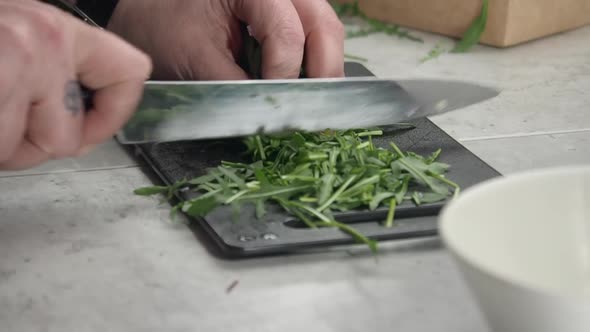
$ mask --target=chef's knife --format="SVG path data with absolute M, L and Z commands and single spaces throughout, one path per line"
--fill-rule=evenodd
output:
M 260 133 L 274 133 L 289 129 L 313 131 L 329 128 L 334 129 L 362 128 L 388 125 L 446 112 L 468 106 L 496 96 L 499 92 L 495 89 L 465 82 L 434 80 L 409 80 L 393 81 L 370 77 L 366 78 L 322 79 L 305 79 L 281 81 L 250 80 L 239 82 L 146 82 L 143 100 L 133 117 L 117 135 L 120 142 L 125 144 L 232 137 Z M 249 33 L 247 26 L 242 25 L 242 34 L 245 44 L 245 51 L 240 62 L 241 67 L 254 78 L 261 76 L 261 47 Z M 78 8 L 63 0 L 46 0 L 97 28 L 103 29 Z M 82 86 L 82 93 L 86 109 L 92 109 L 93 92 Z
M 326 129 L 359 129 L 390 125 L 444 113 L 478 103 L 497 96 L 500 92 L 493 88 L 461 81 L 419 79 L 405 80 L 393 80 L 370 77 L 353 78 L 276 80 L 217 81 L 178 81 L 172 82 L 146 81 L 143 97 L 134 115 L 116 137 L 122 144 L 227 138 L 256 134 L 277 133 L 289 130 L 319 131 Z

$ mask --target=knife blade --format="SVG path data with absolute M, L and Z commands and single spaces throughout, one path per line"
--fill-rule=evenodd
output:
M 273 133 L 290 129 L 311 131 L 322 130 L 327 128 L 336 129 L 362 128 L 388 125 L 447 112 L 484 101 L 500 94 L 496 89 L 466 82 L 434 80 L 411 80 L 393 81 L 373 77 L 333 79 L 306 79 L 304 74 L 300 79 L 277 81 L 252 79 L 240 82 L 166 82 L 148 81 L 138 110 L 127 124 L 116 136 L 121 143 L 126 144 L 233 137 L 261 133 Z M 241 28 L 246 49 L 239 64 L 248 73 L 255 78 L 260 76 L 261 62 L 261 48 L 257 41 L 251 36 L 247 26 L 242 23 Z M 80 18 L 92 26 L 103 29 L 74 5 L 62 0 L 47 1 Z M 92 109 L 93 92 L 82 85 L 81 90 L 86 111 Z
M 150 81 L 146 82 L 143 97 L 134 115 L 117 135 L 117 139 L 123 144 L 133 144 L 190 140 L 215 139 L 261 134 L 277 133 L 289 130 L 320 131 L 326 129 L 357 129 L 384 126 L 444 113 L 478 103 L 497 96 L 500 92 L 494 88 L 462 81 L 418 79 L 404 80 L 393 80 L 370 77 L 355 78 L 223 81 Z

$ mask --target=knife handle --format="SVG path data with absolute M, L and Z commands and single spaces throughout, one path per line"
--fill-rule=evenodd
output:
M 247 24 L 242 23 L 241 28 L 243 44 L 242 50 L 238 60 L 238 64 L 246 73 L 251 79 L 262 79 L 262 47 L 254 37 L 250 35 Z M 300 70 L 299 78 L 305 78 L 306 74 L 303 65 Z
M 81 84 L 80 83 L 81 97 L 84 107 L 85 112 L 89 111 L 94 107 L 93 100 L 94 95 L 94 91 L 88 88 Z

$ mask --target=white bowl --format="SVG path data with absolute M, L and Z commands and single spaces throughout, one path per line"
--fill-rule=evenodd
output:
M 590 332 L 590 167 L 580 166 L 537 170 L 497 178 L 472 187 L 444 208 L 440 215 L 440 233 L 443 241 L 452 254 L 470 289 L 493 331 L 502 332 L 577 332 Z

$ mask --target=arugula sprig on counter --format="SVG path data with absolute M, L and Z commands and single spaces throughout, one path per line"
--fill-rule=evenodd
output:
M 224 161 L 217 167 L 209 169 L 204 176 L 179 182 L 171 186 L 146 187 L 135 190 L 135 194 L 147 196 L 161 194 L 170 198 L 180 191 L 190 190 L 199 194 L 196 198 L 180 202 L 173 208 L 173 212 L 181 211 L 193 217 L 204 217 L 219 206 L 232 206 L 237 213 L 243 204 L 254 204 L 257 218 L 264 218 L 269 204 L 277 204 L 285 211 L 298 219 L 310 228 L 334 227 L 350 234 L 359 242 L 368 244 L 372 250 L 376 250 L 376 242 L 369 239 L 349 225 L 336 220 L 335 213 L 356 210 L 374 210 L 381 208 L 389 210 L 383 223 L 385 227 L 394 227 L 395 208 L 409 200 L 418 205 L 440 201 L 459 193 L 459 186 L 444 176 L 450 166 L 437 161 L 441 151 L 436 151 L 427 158 L 411 152 L 404 152 L 391 141 L 387 149 L 376 146 L 372 139 L 383 134 L 382 130 L 354 130 L 340 131 L 326 130 L 319 133 L 297 132 L 280 136 L 253 136 L 245 139 L 245 148 L 251 159 L 247 163 Z
M 367 27 L 364 27 L 357 30 L 348 32 L 347 38 L 361 37 L 376 33 L 384 33 L 390 35 L 396 35 L 401 38 L 405 38 L 419 42 L 424 42 L 421 38 L 411 35 L 408 30 L 401 29 L 397 24 L 390 24 L 368 17 L 360 8 L 358 1 L 344 2 L 345 3 L 331 1 L 332 6 L 336 13 L 340 18 L 345 17 L 358 17 L 362 19 L 367 23 Z M 479 15 L 473 21 L 461 38 L 450 51 L 452 53 L 463 53 L 468 51 L 474 46 L 479 43 L 481 36 L 485 31 L 488 19 L 488 14 L 489 0 L 482 0 L 482 7 Z M 436 45 L 428 54 L 421 59 L 421 63 L 434 59 L 447 52 L 447 50 L 443 49 L 440 45 Z
M 451 52 L 455 53 L 459 53 L 466 52 L 472 47 L 478 43 L 487 25 L 489 1 L 487 0 L 483 0 L 482 6 L 480 14 L 476 17 L 470 26 L 466 31 L 461 39 L 452 50 Z
M 412 35 L 409 31 L 400 28 L 400 26 L 396 24 L 392 24 L 368 17 L 360 8 L 358 1 L 355 1 L 346 3 L 342 3 L 331 1 L 331 5 L 339 18 L 348 17 L 356 17 L 361 19 L 365 22 L 367 26 L 354 31 L 349 31 L 346 36 L 348 39 L 367 36 L 371 34 L 379 33 L 383 33 L 387 35 L 408 39 L 417 42 L 423 42 L 422 38 Z

